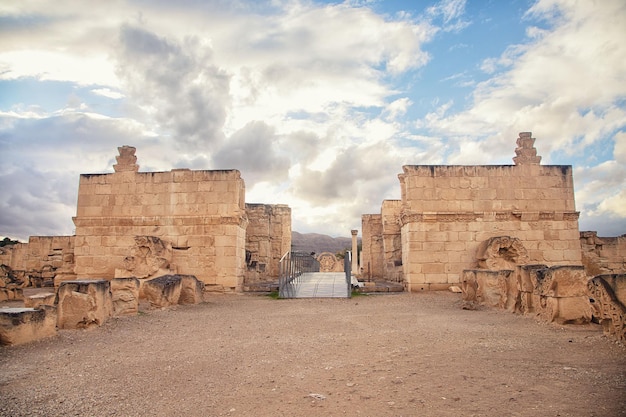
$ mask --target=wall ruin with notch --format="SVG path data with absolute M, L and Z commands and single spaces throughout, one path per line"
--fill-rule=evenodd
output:
M 365 241 L 366 235 L 383 236 L 383 241 L 396 250 L 391 240 L 400 236 L 402 274 L 406 288 L 411 291 L 444 289 L 458 283 L 464 269 L 479 267 L 477 254 L 482 244 L 492 238 L 504 236 L 519 240 L 523 247 L 525 262 L 553 265 L 581 265 L 581 250 L 578 227 L 578 213 L 575 209 L 572 166 L 542 166 L 534 148 L 534 140 L 528 132 L 523 132 L 517 142 L 515 165 L 454 166 L 436 165 L 406 165 L 399 176 L 401 195 L 399 206 L 382 204 L 381 215 L 389 213 L 379 234 L 368 226 L 364 216 L 364 247 L 372 244 Z M 386 266 L 393 257 L 390 251 L 383 248 Z M 383 269 L 383 279 L 394 280 L 387 270 Z M 379 256 L 372 251 L 369 260 Z
M 291 250 L 291 209 L 286 205 L 251 204 L 246 203 L 245 207 L 248 220 L 248 225 L 246 231 L 246 260 L 245 283 L 250 284 L 262 282 L 271 282 L 278 281 L 280 268 L 280 260 L 282 255 Z
M 125 276 L 124 265 L 133 264 L 133 268 L 138 268 L 137 262 L 126 259 L 129 255 L 141 260 L 151 258 L 149 253 L 136 253 L 131 255 L 131 251 L 145 252 L 156 246 L 151 236 L 159 239 L 171 255 L 159 257 L 159 267 L 168 272 L 193 275 L 206 284 L 231 289 L 240 288 L 243 282 L 245 254 L 245 230 L 247 225 L 244 182 L 238 170 L 201 170 L 177 169 L 167 172 L 138 172 L 133 149 L 120 148 L 116 172 L 107 174 L 84 174 L 80 176 L 77 209 L 77 214 L 73 219 L 76 226 L 75 245 L 75 273 L 79 279 L 110 279 L 117 276 Z M 144 237 L 148 242 L 138 242 L 137 237 Z
M 382 219 L 381 214 L 366 214 L 362 216 L 362 245 L 360 273 L 362 278 L 369 281 L 374 280 L 382 280 L 386 278 L 383 271 L 384 258 Z
M 245 183 L 238 170 L 202 170 L 176 169 L 165 172 L 139 172 L 134 147 L 120 146 L 114 173 L 80 175 L 76 216 L 72 219 L 76 226 L 76 236 L 44 237 L 32 236 L 28 242 L 0 248 L 0 263 L 25 286 L 24 277 L 43 277 L 58 286 L 60 281 L 75 279 L 110 279 L 118 277 L 152 278 L 165 274 L 194 275 L 211 290 L 241 290 L 245 279 L 254 282 L 277 281 L 281 256 L 291 248 L 291 210 L 287 205 L 245 204 Z

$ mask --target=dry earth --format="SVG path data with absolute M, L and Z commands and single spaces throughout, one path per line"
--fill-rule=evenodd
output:
M 460 307 L 460 295 L 444 292 L 435 293 L 364 296 L 346 299 L 275 300 L 265 296 L 239 295 L 210 295 L 204 304 L 165 310 L 148 310 L 135 317 L 112 319 L 102 327 L 89 331 L 62 331 L 54 338 L 22 346 L 0 348 L 0 415 L 9 416 L 344 416 L 626 416 L 626 348 L 603 336 L 597 325 L 559 327 L 496 310 L 463 311 Z

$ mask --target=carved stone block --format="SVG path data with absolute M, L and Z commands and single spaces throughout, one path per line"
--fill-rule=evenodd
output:
M 56 294 L 52 293 L 42 293 L 33 295 L 24 298 L 24 306 L 28 308 L 37 308 L 42 305 L 46 305 L 53 306 L 55 302 Z
M 78 280 L 74 281 L 65 281 L 61 283 L 57 294 L 58 316 L 57 326 L 61 329 L 90 328 L 103 325 L 112 313 L 112 300 L 110 288 L 110 282 L 106 280 Z
M 0 309 L 0 345 L 16 345 L 26 343 L 55 335 L 57 318 L 56 315 L 56 307 L 43 305 L 39 309 L 27 308 L 6 308 Z
M 110 281 L 111 288 L 113 311 L 113 316 L 133 315 L 138 313 L 139 297 L 139 291 L 140 283 L 137 278 L 115 278 Z
M 178 275 L 165 275 L 160 277 L 142 282 L 142 293 L 149 302 L 152 307 L 160 308 L 167 307 L 178 304 L 181 292 L 181 277 Z
M 147 299 L 152 307 L 161 308 L 168 307 L 179 304 L 196 304 L 203 301 L 204 284 L 192 275 L 165 275 L 151 280 L 142 281 L 141 288 L 142 296 Z
M 626 274 L 612 274 L 608 275 L 599 275 L 588 281 L 589 296 L 593 311 L 594 320 L 602 324 L 604 333 L 621 341 L 626 343 L 626 308 L 623 297 L 620 299 L 617 294 L 624 295 L 623 291 L 626 290 Z
M 534 281 L 534 292 L 541 296 L 556 297 L 578 297 L 587 295 L 587 283 L 588 279 L 583 266 L 570 265 L 566 266 L 554 266 L 549 268 L 539 269 L 531 277 Z
M 195 276 L 189 275 L 180 275 L 181 279 L 181 291 L 178 303 L 181 304 L 197 304 L 203 302 L 204 283 L 198 280 Z

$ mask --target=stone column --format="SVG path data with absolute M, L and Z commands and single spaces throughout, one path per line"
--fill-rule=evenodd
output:
M 352 238 L 352 262 L 351 267 L 353 276 L 354 275 L 358 275 L 358 255 L 357 238 L 358 230 L 351 230 Z

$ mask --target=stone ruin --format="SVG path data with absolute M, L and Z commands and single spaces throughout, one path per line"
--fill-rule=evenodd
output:
M 383 200 L 380 214 L 366 214 L 362 216 L 362 234 L 361 278 L 368 281 L 402 282 L 408 291 L 446 290 L 452 287 L 462 287 L 465 308 L 487 305 L 525 314 L 536 314 L 548 320 L 563 323 L 582 323 L 591 320 L 610 320 L 601 317 L 610 315 L 614 334 L 624 327 L 622 309 L 608 289 L 612 284 L 595 284 L 591 286 L 603 294 L 590 298 L 589 279 L 600 273 L 626 273 L 626 240 L 623 236 L 616 238 L 598 238 L 594 232 L 578 232 L 578 213 L 575 208 L 572 167 L 568 165 L 541 165 L 530 132 L 521 132 L 516 142 L 514 165 L 453 166 L 431 165 L 407 165 L 399 175 L 401 200 Z
M 315 259 L 319 262 L 320 266 L 320 272 L 344 272 L 344 259 L 338 259 L 336 255 L 330 252 L 323 252 L 315 256 Z
M 80 177 L 75 236 L 31 237 L 27 243 L 0 248 L 0 300 L 24 300 L 25 307 L 0 311 L 0 342 L 9 344 L 55 333 L 49 328 L 88 328 L 100 325 L 112 316 L 137 314 L 141 298 L 156 308 L 201 301 L 204 291 L 249 291 L 277 280 L 279 259 L 291 247 L 291 212 L 288 206 L 245 203 L 245 186 L 238 170 L 200 171 L 177 169 L 166 172 L 140 173 L 134 147 L 120 147 L 113 174 L 84 174 Z M 559 323 L 580 323 L 592 320 L 601 323 L 607 333 L 624 341 L 625 315 L 626 239 L 598 237 L 594 232 L 578 232 L 578 213 L 575 209 L 571 166 L 542 166 L 530 133 L 520 133 L 513 165 L 488 166 L 452 166 L 406 165 L 400 175 L 401 200 L 383 200 L 380 214 L 364 214 L 360 271 L 355 256 L 351 267 L 368 285 L 380 281 L 402 285 L 409 291 L 441 290 L 461 285 L 465 309 L 488 305 L 523 314 L 534 314 Z M 318 255 L 323 270 L 335 271 L 344 266 L 332 253 Z M 24 288 L 51 287 L 51 292 L 24 297 Z M 356 231 L 352 231 L 354 252 L 356 253 Z
M 238 170 L 202 170 L 176 169 L 166 172 L 139 172 L 134 146 L 119 146 L 113 173 L 80 175 L 74 236 L 50 237 L 31 237 L 28 243 L 13 245 L 0 249 L 0 300 L 23 300 L 50 315 L 58 328 L 88 328 L 102 324 L 111 316 L 137 314 L 139 299 L 146 299 L 152 307 L 162 308 L 177 304 L 197 303 L 202 301 L 204 291 L 241 291 L 251 283 L 278 281 L 280 257 L 291 248 L 291 209 L 285 205 L 245 204 L 245 185 Z M 35 313 L 27 308 L 16 311 L 0 310 L 10 316 L 9 322 L 24 322 L 23 328 L 37 326 L 43 313 Z M 49 287 L 54 292 L 25 298 L 22 290 L 28 287 Z M 15 343 L 16 338 L 9 338 L 5 343 Z M 0 341 L 5 331 L 0 328 Z M 43 336 L 50 332 L 38 331 Z

